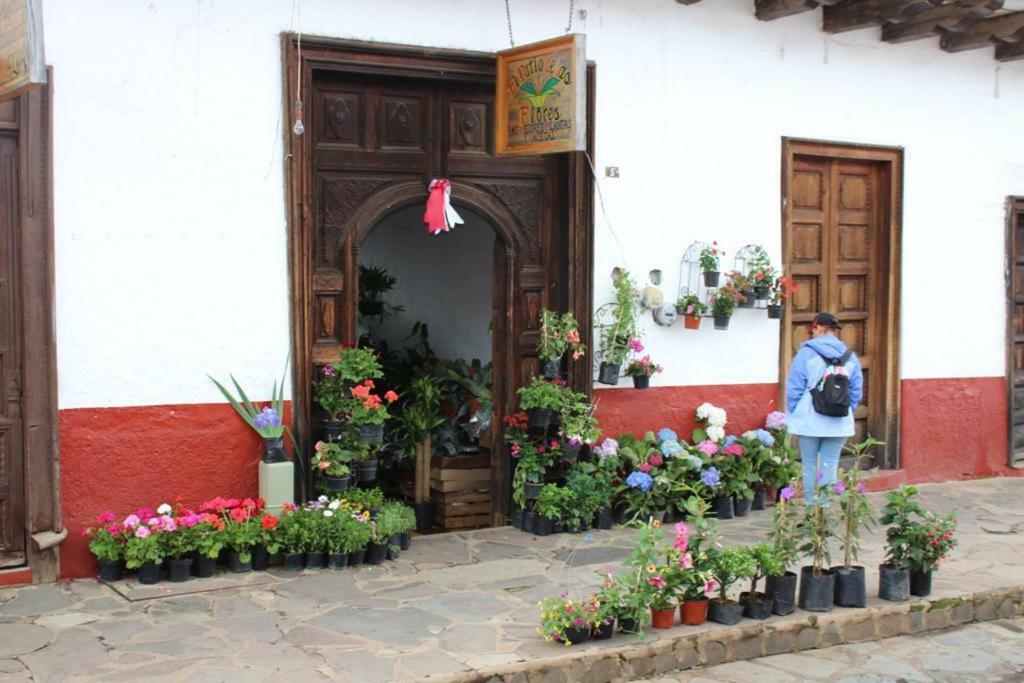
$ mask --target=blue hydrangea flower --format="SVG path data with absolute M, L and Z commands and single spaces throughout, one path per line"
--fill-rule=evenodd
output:
M 612 457 L 618 455 L 619 446 L 618 442 L 612 438 L 605 438 L 601 444 L 594 449 L 594 452 L 601 457 Z
M 757 429 L 754 433 L 756 437 L 761 443 L 763 446 L 768 447 L 774 445 L 775 441 L 774 437 L 771 433 L 764 429 Z
M 692 469 L 698 469 L 703 465 L 702 460 L 698 457 L 694 455 L 690 454 L 682 455 L 682 459 L 689 464 Z
M 634 471 L 627 477 L 626 482 L 627 485 L 633 488 L 638 488 L 646 492 L 650 491 L 653 485 L 653 478 L 648 474 L 638 471 Z
M 720 473 L 718 469 L 714 467 L 709 467 L 708 469 L 701 473 L 700 477 L 703 484 L 711 488 L 715 488 L 720 482 Z
M 683 452 L 683 447 L 675 440 L 666 440 L 661 443 L 660 450 L 665 457 L 672 457 Z
M 674 441 L 678 441 L 678 437 L 676 433 L 672 430 L 668 428 L 663 428 L 658 431 L 657 436 L 659 442 Z
M 253 424 L 259 429 L 272 428 L 280 426 L 281 420 L 274 409 L 266 406 L 253 420 Z
M 733 445 L 737 441 L 737 437 L 734 435 L 729 435 L 725 438 L 723 446 L 726 447 Z

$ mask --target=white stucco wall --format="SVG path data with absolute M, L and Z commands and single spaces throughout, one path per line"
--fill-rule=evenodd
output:
M 292 29 L 329 36 L 491 51 L 509 46 L 501 2 L 392 0 L 301 0 L 301 22 L 287 0 L 44 0 L 47 59 L 55 68 L 54 123 L 59 399 L 61 408 L 216 401 L 221 399 L 204 375 L 234 373 L 255 395 L 279 376 L 288 351 L 286 239 L 282 169 L 280 32 Z M 1019 133 L 1024 105 L 1024 63 L 996 64 L 989 49 L 948 56 L 931 41 L 885 45 L 873 29 L 831 37 L 819 32 L 820 11 L 765 23 L 754 19 L 751 0 L 709 0 L 687 8 L 671 0 L 579 0 L 575 30 L 587 33 L 588 56 L 598 64 L 597 167 L 620 166 L 622 178 L 601 181 L 617 243 L 599 212 L 596 233 L 596 299 L 606 299 L 606 274 L 619 263 L 639 274 L 661 267 L 669 290 L 675 290 L 680 253 L 693 239 L 718 239 L 730 252 L 758 240 L 779 258 L 780 137 L 784 135 L 905 146 L 902 376 L 907 377 L 982 376 L 1003 373 L 1003 201 L 1007 194 L 1024 194 L 1024 138 Z M 647 328 L 648 348 L 668 368 L 658 384 L 773 382 L 777 378 L 778 324 L 741 311 L 730 334 Z M 516 41 L 529 42 L 563 32 L 567 3 L 542 0 L 512 1 Z

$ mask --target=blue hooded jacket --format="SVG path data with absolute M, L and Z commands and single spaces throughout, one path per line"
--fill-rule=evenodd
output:
M 853 414 L 862 399 L 863 389 L 862 369 L 856 354 L 852 354 L 845 367 L 850 379 L 850 392 L 851 406 L 850 413 L 844 417 L 833 417 L 820 414 L 814 410 L 810 393 L 811 388 L 820 380 L 827 367 L 822 355 L 828 358 L 839 358 L 847 351 L 846 345 L 834 335 L 826 334 L 804 343 L 794 358 L 787 380 L 786 394 L 787 402 L 787 422 L 790 433 L 803 436 L 824 437 L 839 437 L 852 436 L 854 432 Z

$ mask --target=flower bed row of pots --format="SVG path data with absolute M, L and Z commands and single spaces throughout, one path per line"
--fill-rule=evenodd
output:
M 98 561 L 101 581 L 121 581 L 126 569 L 134 572 L 140 584 L 153 584 L 165 579 L 172 582 L 213 576 L 219 563 L 236 573 L 261 570 L 279 562 L 288 570 L 329 567 L 339 569 L 364 563 L 377 564 L 387 559 L 396 559 L 401 549 L 408 549 L 416 518 L 411 508 L 399 502 L 385 500 L 379 489 L 353 489 L 343 498 L 321 497 L 302 506 L 286 505 L 279 518 L 265 511 L 262 499 L 215 498 L 202 504 L 198 511 L 165 503 L 155 509 L 143 508 L 119 519 L 110 511 L 99 516 L 99 525 L 85 530 L 91 550 Z

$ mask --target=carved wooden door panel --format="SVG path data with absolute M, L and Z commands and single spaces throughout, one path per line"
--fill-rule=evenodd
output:
M 881 217 L 888 198 L 880 195 L 883 191 L 878 164 L 863 161 L 796 156 L 789 179 L 786 268 L 798 288 L 789 302 L 788 320 L 792 354 L 782 360 L 787 373 L 791 358 L 807 338 L 807 328 L 817 311 L 827 311 L 836 315 L 842 325 L 839 336 L 859 357 L 864 373 L 864 397 L 855 414 L 856 433 L 853 439 L 859 441 L 869 434 L 882 440 L 886 427 L 886 406 L 882 382 L 872 382 L 874 375 L 882 376 L 884 359 L 882 335 L 885 331 L 884 288 L 885 274 L 881 272 L 887 241 Z
M 25 504 L 23 474 L 24 470 L 22 444 L 20 318 L 18 302 L 18 235 L 20 216 L 20 205 L 18 193 L 18 139 L 16 133 L 12 135 L 0 135 L 0 568 L 25 564 Z M 9 112 L 13 119 L 14 102 L 0 103 L 0 120 L 6 119 Z

